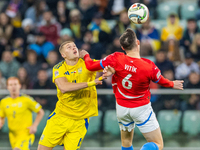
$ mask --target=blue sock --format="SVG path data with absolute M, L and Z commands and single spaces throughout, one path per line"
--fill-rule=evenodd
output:
M 121 150 L 133 150 L 133 146 L 127 147 L 125 147 L 121 146 Z
M 155 142 L 150 142 L 145 144 L 144 144 L 140 150 L 159 150 L 159 149 L 157 145 L 158 144 L 153 143 Z

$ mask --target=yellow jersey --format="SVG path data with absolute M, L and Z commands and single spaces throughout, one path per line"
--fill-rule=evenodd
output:
M 63 93 L 60 91 L 58 87 L 57 88 L 57 93 L 58 101 L 56 105 L 55 112 L 55 113 L 59 113 L 64 115 L 72 119 L 81 119 L 88 118 L 92 116 L 97 116 L 98 114 L 97 95 L 96 86 L 91 86 L 93 87 L 89 87 L 75 91 Z M 53 83 L 55 83 L 55 79 L 62 77 L 63 77 L 67 78 L 68 82 L 74 83 L 89 82 L 95 80 L 96 74 L 96 72 L 92 72 L 86 69 L 85 63 L 83 59 L 79 58 L 79 59 L 76 65 L 72 66 L 66 64 L 65 60 L 64 60 L 53 67 Z
M 9 96 L 8 96 L 4 98 L 0 101 L 0 117 L 7 117 L 8 123 L 9 132 L 16 132 L 14 133 L 21 131 L 27 131 L 28 134 L 29 130 L 27 128 L 31 126 L 32 124 L 32 112 L 38 113 L 41 108 L 41 105 L 35 101 L 32 97 L 25 95 L 20 95 L 20 96 L 14 99 Z

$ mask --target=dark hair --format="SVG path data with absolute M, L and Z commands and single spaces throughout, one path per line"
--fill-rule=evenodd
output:
M 196 22 L 196 19 L 194 18 L 191 18 L 187 19 L 187 22 Z
M 136 40 L 137 38 L 135 33 L 132 29 L 128 28 L 129 29 L 125 29 L 127 30 L 121 35 L 119 41 L 120 39 L 120 43 L 122 47 L 126 50 L 130 50 L 135 47 L 136 47 Z

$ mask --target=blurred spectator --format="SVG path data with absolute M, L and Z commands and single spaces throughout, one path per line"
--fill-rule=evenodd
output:
M 70 17 L 70 25 L 69 23 L 70 28 L 73 33 L 75 38 L 80 40 L 83 36 L 84 33 L 86 29 L 86 27 L 82 25 L 81 20 L 81 14 L 79 10 L 78 9 L 74 9 L 72 10 L 71 10 L 69 15 Z
M 171 81 L 173 81 L 175 78 L 174 71 L 170 69 L 168 70 L 164 70 L 163 73 L 162 73 L 165 78 Z
M 160 109 L 161 110 L 175 110 L 173 109 L 179 110 L 180 108 L 180 102 L 178 96 L 170 95 L 163 95 L 161 96 L 159 101 L 162 101 L 162 105 Z
M 111 13 L 113 16 L 117 16 L 123 11 L 127 8 L 128 9 L 131 5 L 130 1 L 128 0 L 110 0 L 109 3 L 109 8 L 110 6 Z
M 5 7 L 7 7 L 5 12 L 8 16 L 12 18 L 16 17 L 19 11 L 22 7 L 23 5 L 22 4 L 22 0 L 10 0 L 9 4 L 7 4 L 9 5 Z
M 2 47 L 1 52 L 3 48 L 4 50 L 5 48 L 5 47 L 9 42 L 10 38 L 11 39 L 13 31 L 13 26 L 11 25 L 10 18 L 4 13 L 0 13 L 0 45 L 2 45 Z
M 120 13 L 119 20 L 117 22 L 116 26 L 114 27 L 112 33 L 113 31 L 113 35 L 114 37 L 117 36 L 121 36 L 127 28 L 130 28 L 135 29 L 135 27 L 134 23 L 129 20 L 127 11 L 123 11 Z
M 39 70 L 37 74 L 37 81 L 34 83 L 33 88 L 34 89 L 56 89 L 55 85 L 51 82 L 52 81 L 48 79 L 48 76 L 46 70 Z M 48 109 L 52 110 L 54 108 L 56 101 L 55 102 L 56 98 L 55 96 L 36 96 L 34 97 L 36 101 L 40 103 L 44 109 Z
M 178 16 L 174 14 L 170 14 L 167 20 L 167 26 L 162 29 L 161 34 L 161 39 L 164 43 L 164 47 L 167 49 L 168 53 L 168 58 L 173 61 L 180 61 L 179 47 L 179 43 L 178 41 L 182 38 L 183 30 L 181 26 L 179 24 L 179 20 Z
M 35 82 L 37 78 L 37 73 L 40 68 L 41 70 L 41 64 L 38 60 L 37 62 L 37 53 L 33 50 L 27 50 L 27 61 L 23 63 L 23 66 L 26 70 L 28 74 L 28 75 L 32 82 Z
M 199 74 L 195 72 L 191 72 L 189 76 L 189 82 L 187 84 L 185 88 L 193 89 L 198 88 L 200 88 L 200 75 Z
M 94 59 L 101 59 L 101 55 L 105 52 L 105 47 L 99 42 L 100 43 L 95 43 L 94 40 L 93 36 L 92 31 L 87 31 L 84 36 L 83 38 L 83 42 L 80 49 L 83 49 L 89 52 L 90 56 Z
M 199 110 L 200 108 L 200 100 L 199 95 L 193 94 L 187 99 L 188 100 L 183 101 L 181 105 L 181 109 L 182 111 L 191 110 Z
M 57 3 L 56 16 L 57 19 L 60 24 L 61 24 L 62 28 L 66 27 L 67 24 L 69 24 L 69 11 L 70 10 L 66 9 L 65 2 L 63 0 L 59 0 Z
M 193 57 L 195 60 L 196 61 L 200 61 L 200 33 L 197 33 L 194 37 L 194 38 L 190 47 L 190 52 L 192 53 Z
M 93 36 L 95 44 L 97 42 L 99 42 L 99 33 L 102 31 L 106 33 L 105 37 L 104 38 L 105 40 L 108 39 L 109 35 L 111 32 L 111 30 L 107 23 L 105 19 L 102 18 L 102 14 L 100 13 L 98 13 L 94 15 L 92 22 L 88 25 L 88 29 L 93 32 Z
M 45 58 L 46 59 L 49 52 L 50 51 L 54 50 L 55 47 L 54 46 L 51 42 L 46 41 L 46 38 L 44 34 L 40 32 L 36 34 L 36 43 L 34 44 L 29 45 L 29 49 L 36 51 L 37 55 L 42 58 Z
M 94 7 L 96 7 L 97 11 L 98 12 L 102 14 L 104 19 L 111 19 L 112 18 L 111 11 L 108 7 L 109 0 L 94 0 Z
M 24 39 L 21 37 L 16 37 L 13 41 L 11 49 L 12 53 L 12 54 L 18 62 L 23 63 L 25 60 L 26 48 L 25 50 Z
M 46 71 L 47 70 L 42 70 L 44 69 L 40 70 L 39 70 L 37 74 L 37 81 L 34 83 L 33 88 L 34 89 L 55 89 L 55 85 L 51 82 L 52 81 L 48 79 L 48 75 Z
M 16 76 L 17 74 L 17 72 L 20 66 L 20 64 L 13 58 L 12 53 L 11 51 L 4 51 L 2 55 L 2 61 L 0 63 L 0 69 L 2 73 L 3 77 L 7 78 L 6 79 L 12 76 Z
M 41 33 L 42 32 L 46 37 L 46 40 L 53 43 L 55 45 L 57 45 L 58 39 L 59 38 L 58 34 L 60 31 L 60 30 L 57 23 L 56 22 L 55 18 L 53 16 L 51 11 L 45 11 L 43 14 L 43 18 L 41 26 L 39 29 Z
M 156 62 L 155 63 L 157 67 L 161 70 L 161 73 L 165 73 L 163 72 L 167 70 L 172 70 L 174 73 L 174 66 L 172 62 L 167 59 L 167 56 L 165 51 L 163 50 L 159 50 L 158 52 L 157 50 L 156 57 Z
M 31 83 L 30 79 L 25 68 L 24 67 L 20 67 L 17 73 L 17 76 L 20 81 L 21 85 L 21 89 L 31 89 L 33 84 L 34 83 Z
M 94 3 L 93 0 L 79 0 L 78 7 L 78 8 L 80 11 L 82 16 L 82 20 L 83 26 L 84 26 L 86 27 L 91 21 L 93 17 L 93 16 L 96 12 L 95 7 L 93 7 Z
M 185 53 L 189 52 L 190 45 L 191 45 L 196 33 L 199 32 L 199 26 L 198 28 L 197 23 L 195 19 L 190 18 L 190 19 L 187 20 L 187 27 L 184 32 L 183 37 L 180 42 L 181 46 L 183 46 L 185 51 Z
M 187 53 L 185 56 L 185 62 L 181 63 L 183 64 L 178 65 L 175 71 L 175 78 L 178 79 L 184 79 L 188 77 L 191 72 L 196 72 L 198 75 L 200 72 L 199 67 L 197 63 L 195 63 L 193 58 L 192 57 L 191 53 Z
M 6 80 L 2 75 L 1 69 L 0 71 L 0 89 L 6 89 Z
M 69 11 L 70 10 L 77 8 L 77 5 L 79 0 L 68 0 L 66 3 L 66 7 Z
M 58 57 L 59 59 L 58 54 L 56 51 L 51 51 L 48 53 L 47 60 L 48 65 L 47 70 L 47 74 L 49 79 L 53 78 L 52 77 L 52 70 L 55 64 L 56 65 L 58 62 L 59 61 Z
M 139 41 L 140 39 L 141 49 L 140 47 L 141 55 L 144 56 L 153 55 L 156 51 L 160 49 L 160 38 L 158 30 L 152 25 L 151 26 L 150 19 L 149 19 L 143 24 L 142 24 L 141 28 L 137 29 L 136 32 L 136 34 Z
M 119 40 L 119 36 L 115 37 L 113 41 L 108 47 L 106 51 L 107 56 L 108 55 L 115 52 L 121 52 L 126 53 L 124 52 L 126 51 L 122 50 L 121 45 Z
M 198 0 L 197 4 L 198 2 L 198 9 L 196 15 L 197 20 L 200 20 L 200 0 Z
M 157 16 L 156 10 L 157 4 L 157 0 L 142 0 L 141 4 L 142 3 L 145 4 L 149 10 L 149 14 L 151 18 L 155 19 L 157 17 L 156 14 Z
M 42 20 L 42 15 L 44 11 L 48 10 L 48 7 L 45 0 L 35 0 L 35 1 L 34 5 L 28 8 L 25 13 L 25 18 L 29 18 L 33 20 L 32 21 L 36 24 L 34 25 L 39 25 Z

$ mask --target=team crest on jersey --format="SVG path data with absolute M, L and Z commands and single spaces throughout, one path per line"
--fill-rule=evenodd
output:
M 82 74 L 82 67 L 78 68 L 78 73 L 81 74 Z
M 22 102 L 19 102 L 18 105 L 18 107 L 22 107 Z
M 55 73 L 54 71 L 55 77 L 59 75 L 59 71 L 55 71 Z

